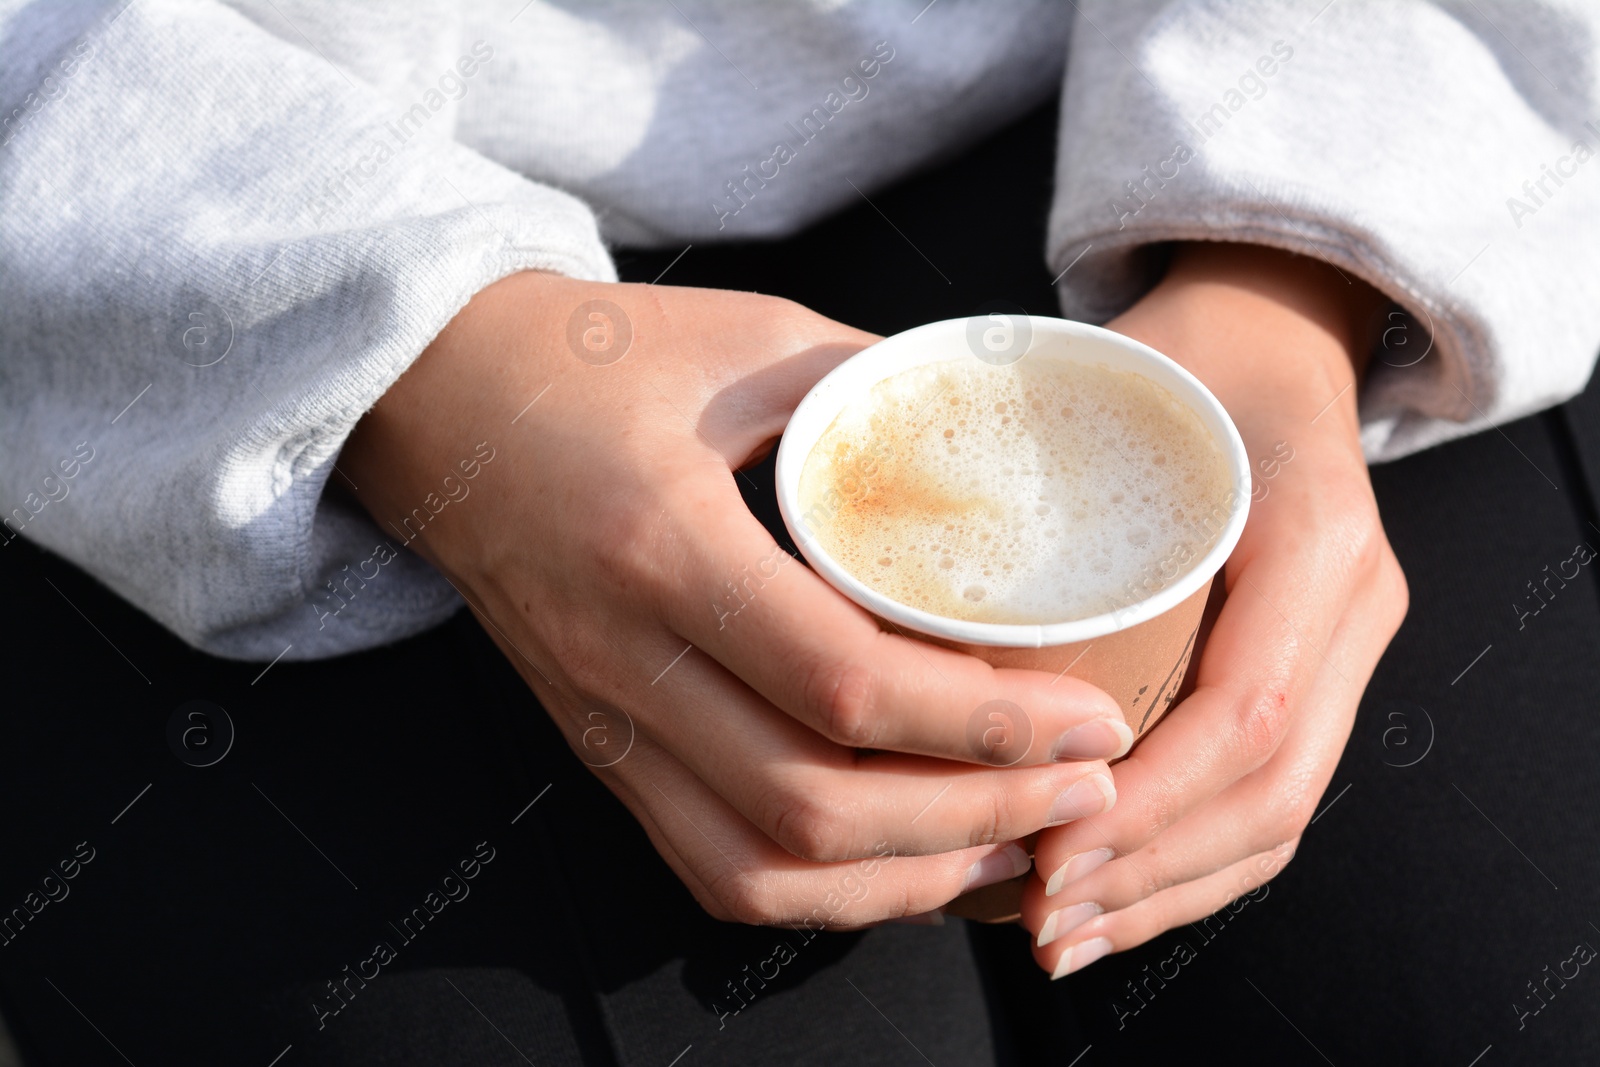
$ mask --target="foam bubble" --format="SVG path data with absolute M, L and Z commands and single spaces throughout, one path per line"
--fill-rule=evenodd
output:
M 803 524 L 835 560 L 868 586 L 895 600 L 946 617 L 988 622 L 1045 623 L 1088 617 L 1141 599 L 1175 579 L 1208 551 L 1227 522 L 1229 477 L 1224 457 L 1196 415 L 1164 388 L 1141 375 L 1095 364 L 1022 362 L 1001 367 L 964 360 L 922 366 L 891 377 L 839 414 L 805 460 L 799 488 Z

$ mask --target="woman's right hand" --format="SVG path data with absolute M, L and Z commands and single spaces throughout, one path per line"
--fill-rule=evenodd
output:
M 930 912 L 969 888 L 1023 874 L 1028 858 L 1013 842 L 1045 826 L 1106 810 L 1115 799 L 1105 760 L 1123 753 L 1131 738 L 1112 699 L 1082 681 L 1029 671 L 993 669 L 975 658 L 881 631 L 872 618 L 779 548 L 742 502 L 735 473 L 770 450 L 796 404 L 824 373 L 875 338 L 782 300 L 737 292 L 582 282 L 538 272 L 504 278 L 475 297 L 361 423 L 340 458 L 364 505 L 385 530 L 423 530 L 410 544 L 450 579 L 583 758 L 641 822 L 658 851 L 713 916 L 750 923 L 798 923 L 814 916 L 835 928 Z M 985 764 L 986 705 L 999 699 L 1024 710 L 1002 767 Z

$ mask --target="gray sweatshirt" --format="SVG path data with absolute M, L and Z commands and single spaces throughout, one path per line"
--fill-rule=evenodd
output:
M 1044 252 L 1067 316 L 1100 322 L 1127 306 L 1152 283 L 1150 245 L 1181 238 L 1251 241 L 1320 256 L 1383 290 L 1404 308 L 1359 398 L 1368 457 L 1388 459 L 1543 408 L 1581 389 L 1600 343 L 1600 134 L 1595 4 L 1524 0 L 1314 3 L 906 0 L 579 2 L 572 0 L 135 0 L 131 3 L 0 0 L 0 549 L 25 536 L 79 564 L 195 646 L 232 658 L 320 658 L 395 640 L 439 622 L 459 605 L 451 587 L 329 484 L 350 429 L 477 290 L 525 268 L 614 281 L 606 243 L 666 246 L 790 233 L 1062 93 L 1057 189 Z M 328 583 L 353 573 L 366 580 L 347 607 Z

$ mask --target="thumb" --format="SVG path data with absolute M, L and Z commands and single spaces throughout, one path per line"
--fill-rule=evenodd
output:
M 749 466 L 765 457 L 783 431 L 798 404 L 818 381 L 850 356 L 878 340 L 878 336 L 840 326 L 840 337 L 820 341 L 750 373 L 722 388 L 704 407 L 697 430 L 725 456 L 733 469 Z

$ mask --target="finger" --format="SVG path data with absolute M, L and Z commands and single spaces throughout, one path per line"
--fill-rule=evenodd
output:
M 1120 802 L 1114 811 L 1040 836 L 1035 863 L 1053 889 L 1115 855 L 1132 853 L 1237 780 L 1266 763 L 1304 707 L 1312 684 L 1326 670 L 1352 707 L 1389 633 L 1372 633 L 1360 643 L 1328 644 L 1335 626 L 1355 602 L 1368 605 L 1372 594 L 1350 588 L 1369 582 L 1304 582 L 1305 553 L 1291 551 L 1259 555 L 1240 570 L 1200 659 L 1197 689 L 1167 715 L 1113 771 Z
M 646 683 L 645 673 L 613 672 L 606 703 L 564 695 L 568 713 L 554 716 L 574 750 L 590 766 L 604 766 L 626 754 L 637 730 L 683 762 L 750 821 L 798 857 L 817 862 L 835 862 L 869 856 L 876 845 L 888 839 L 903 854 L 929 854 L 1018 839 L 1082 813 L 1107 811 L 1116 799 L 1109 768 L 1101 761 L 1076 761 L 1000 771 L 967 764 L 882 753 L 865 760 L 858 751 L 833 744 L 782 713 L 693 647 L 678 648 L 660 635 L 628 637 L 629 648 L 657 646 L 652 661 L 668 665 Z M 510 657 L 516 649 L 498 627 L 490 634 Z
M 1080 970 L 1108 954 L 1133 948 L 1168 930 L 1215 915 L 1224 922 L 1250 903 L 1264 898 L 1270 890 L 1265 881 L 1282 871 L 1299 842 L 1290 842 L 1283 849 L 1250 857 L 1207 877 L 1166 890 L 1128 908 L 1093 917 L 1062 938 L 1032 950 L 1036 962 L 1055 979 Z M 1207 941 L 1216 935 L 1205 932 L 1216 920 L 1197 928 L 1197 940 Z
M 737 469 L 749 465 L 781 436 L 794 410 L 820 379 L 852 355 L 881 338 L 819 317 L 808 333 L 805 348 L 753 374 L 748 372 L 749 353 L 746 339 L 738 337 L 721 362 L 730 372 L 724 376 L 710 375 L 706 380 L 718 383 L 717 393 L 704 398 L 703 411 L 695 427 L 701 441 L 718 451 L 727 467 Z M 719 384 L 728 376 L 737 383 L 731 387 Z M 718 331 L 727 312 L 719 310 Z
M 1001 769 L 893 753 L 869 754 L 835 744 L 781 712 L 704 654 L 690 649 L 674 667 L 634 698 L 659 705 L 649 719 L 662 722 L 670 714 L 671 734 L 653 737 L 744 817 L 797 857 L 814 862 L 833 862 L 869 856 L 886 839 L 902 854 L 923 855 L 1018 839 L 1045 827 L 1110 809 L 1116 798 L 1109 767 L 1102 761 L 1080 761 Z
M 685 490 L 674 537 L 689 587 L 704 590 L 703 597 L 669 597 L 663 605 L 669 625 L 799 722 L 835 742 L 853 748 L 887 749 L 972 762 L 991 762 L 991 750 L 985 746 L 988 709 L 998 708 L 1017 731 L 1000 756 L 1007 765 L 1043 764 L 1057 758 L 1114 758 L 1131 746 L 1132 736 L 1113 698 L 1086 683 L 1041 672 L 993 668 L 974 657 L 881 630 L 871 616 L 781 550 L 727 486 L 700 482 Z
M 1226 790 L 1212 802 L 1163 833 L 1157 841 L 1129 855 L 1116 857 L 1074 880 L 1051 896 L 1041 878 L 1030 879 L 1023 892 L 1021 924 L 1036 934 L 1040 946 L 1067 935 L 1080 924 L 1097 915 L 1122 910 L 1176 886 L 1203 879 L 1246 858 L 1278 849 L 1288 840 L 1297 839 L 1312 816 L 1308 805 L 1295 798 L 1296 789 L 1285 799 L 1280 788 L 1282 778 L 1302 774 L 1324 782 L 1332 767 L 1323 768 L 1322 748 L 1316 743 L 1300 745 L 1297 739 L 1283 748 L 1269 765 Z M 1309 795 L 1313 805 L 1321 791 Z
M 1251 856 L 1272 851 L 1286 840 L 1276 828 L 1283 822 L 1274 811 L 1257 812 L 1250 806 L 1270 802 L 1270 787 L 1253 778 L 1235 785 L 1206 807 L 1162 834 L 1158 842 L 1131 854 L 1110 860 L 1051 896 L 1039 878 L 1030 879 L 1024 889 L 1021 924 L 1035 934 L 1040 947 L 1072 933 L 1074 929 L 1095 916 L 1124 909 L 1174 887 L 1204 879 Z
M 1029 866 L 1026 852 L 1014 844 L 982 846 L 930 856 L 903 856 L 886 842 L 869 858 L 841 863 L 813 865 L 784 851 L 706 787 L 689 769 L 647 739 L 640 739 L 629 759 L 600 774 L 663 848 L 662 854 L 706 910 L 716 918 L 750 924 L 849 927 L 933 911 L 964 891 L 1025 874 Z
M 1300 834 L 1312 818 L 1352 726 L 1359 696 L 1390 634 L 1374 617 L 1381 616 L 1392 591 L 1380 583 L 1367 583 L 1335 633 L 1331 654 L 1355 675 L 1347 680 L 1328 665 L 1319 675 L 1285 741 L 1267 764 L 1230 786 L 1210 802 L 1164 831 L 1156 843 L 1122 855 L 1109 847 L 1063 860 L 1049 834 L 1042 836 L 1035 849 L 1043 878 L 1025 894 L 1024 922 L 1046 941 L 1099 911 L 1117 910 L 1170 887 L 1197 878 Z

